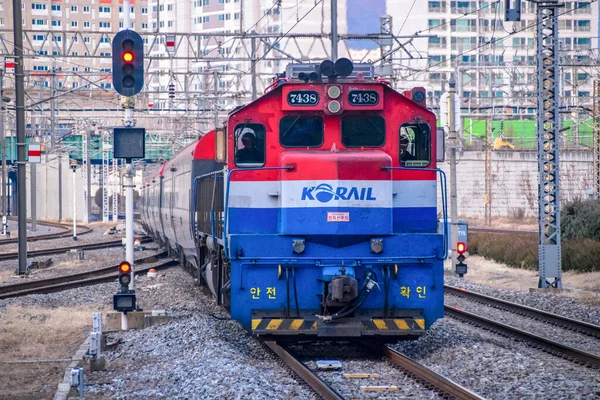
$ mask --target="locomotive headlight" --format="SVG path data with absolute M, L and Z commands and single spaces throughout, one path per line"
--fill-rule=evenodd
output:
M 370 242 L 370 247 L 372 252 L 378 254 L 382 252 L 383 250 L 383 240 L 381 239 L 371 239 Z
M 327 93 L 329 97 L 333 99 L 337 99 L 341 94 L 341 89 L 337 86 L 331 86 L 327 89 Z
M 330 102 L 329 101 L 328 107 L 327 105 L 329 111 L 332 113 L 337 113 L 340 111 L 341 107 L 341 105 L 339 101 L 334 100 Z

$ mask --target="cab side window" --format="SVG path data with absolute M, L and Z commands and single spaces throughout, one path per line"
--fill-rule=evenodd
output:
M 238 124 L 235 128 L 234 132 L 235 152 L 235 164 L 240 167 L 258 167 L 263 166 L 265 162 L 266 132 L 264 125 L 260 124 Z
M 430 164 L 431 152 L 431 136 L 429 124 L 419 123 L 409 123 L 401 125 L 399 132 L 399 157 L 401 166 L 412 167 L 425 167 Z

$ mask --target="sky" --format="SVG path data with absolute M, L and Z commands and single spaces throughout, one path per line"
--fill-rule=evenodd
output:
M 357 34 L 378 33 L 380 29 L 379 22 L 379 18 L 386 14 L 386 4 L 385 0 L 347 0 L 347 19 L 348 33 Z M 376 47 L 375 42 L 363 41 L 350 42 L 352 48 L 359 49 L 371 49 Z

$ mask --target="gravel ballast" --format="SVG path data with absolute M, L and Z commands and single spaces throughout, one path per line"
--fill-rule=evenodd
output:
M 394 347 L 408 356 L 488 399 L 507 400 L 505 399 L 596 398 L 600 395 L 600 371 L 584 367 L 517 342 L 449 318 L 437 322 L 425 336 L 417 341 L 400 343 Z
M 217 305 L 214 299 L 194 285 L 192 277 L 178 268 L 172 268 L 160 274 L 162 278 L 155 281 L 144 278 L 137 283 L 142 306 L 158 309 L 166 309 L 173 314 L 174 320 L 170 323 L 141 330 L 111 334 L 111 340 L 121 340 L 122 344 L 112 351 L 105 353 L 108 363 L 107 371 L 87 374 L 87 398 L 138 398 L 243 399 L 247 398 L 264 399 L 312 399 L 316 398 L 311 390 L 300 382 L 286 367 L 282 366 L 268 349 L 250 336 Z
M 457 307 L 462 310 L 517 328 L 527 331 L 570 347 L 590 353 L 600 355 L 600 340 L 590 336 L 569 330 L 564 328 L 539 321 L 507 311 L 499 309 L 457 296 L 445 295 L 445 304 L 450 306 Z
M 580 302 L 573 298 L 550 293 L 537 292 L 529 293 L 497 288 L 492 288 L 476 284 L 470 283 L 456 277 L 446 276 L 445 283 L 453 286 L 460 287 L 483 294 L 546 311 L 552 313 L 597 325 L 600 325 L 600 307 L 587 305 Z

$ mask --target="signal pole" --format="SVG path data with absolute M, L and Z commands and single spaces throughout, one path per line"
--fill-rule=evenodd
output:
M 73 173 L 72 178 L 73 203 L 72 213 L 73 225 L 73 235 L 72 237 L 73 241 L 77 241 L 77 237 L 76 214 L 76 202 L 77 198 L 76 181 L 76 177 L 77 163 L 74 159 L 72 162 L 71 168 Z
M 1 200 L 2 216 L 5 217 L 7 216 L 7 196 L 6 161 L 7 152 L 6 148 L 7 144 L 6 135 L 5 117 L 6 113 L 6 105 L 4 99 L 4 95 L 0 100 L 0 115 L 1 153 L 2 160 L 1 173 Z M 3 87 L 4 69 L 0 69 L 0 93 L 2 93 Z M 5 231 L 4 227 L 3 225 L 3 231 Z
M 456 270 L 457 257 L 456 250 L 456 245 L 458 237 L 458 233 L 457 229 L 458 225 L 457 206 L 456 157 L 456 151 L 458 143 L 455 122 L 455 111 L 456 82 L 453 74 L 452 74 L 449 81 L 448 112 L 448 120 L 449 128 L 448 141 L 450 152 L 450 180 L 451 184 L 450 193 L 451 231 L 451 241 L 450 248 L 452 252 L 452 269 Z
M 553 288 L 562 289 L 561 255 L 560 214 L 560 165 L 559 160 L 560 98 L 558 91 L 560 78 L 558 37 L 559 21 L 558 8 L 564 6 L 556 0 L 537 1 L 537 73 L 538 77 L 537 88 L 537 122 L 539 190 L 538 205 L 539 233 L 539 271 L 539 288 Z
M 27 265 L 27 238 L 26 209 L 26 143 L 25 133 L 24 82 L 23 60 L 22 17 L 21 0 L 13 0 L 14 42 L 15 68 L 16 118 L 17 142 L 18 206 L 18 275 L 22 275 L 26 273 Z

